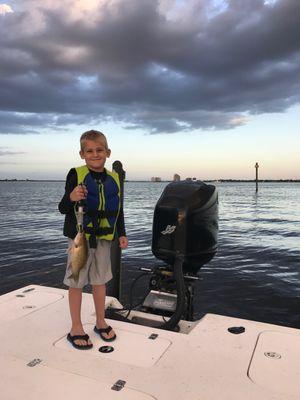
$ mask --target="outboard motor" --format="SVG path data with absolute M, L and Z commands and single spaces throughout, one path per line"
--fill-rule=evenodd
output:
M 133 281 L 130 291 L 130 306 L 122 311 L 128 311 L 126 318 L 116 314 L 112 311 L 107 317 L 119 319 L 128 321 L 128 316 L 132 309 L 142 303 L 132 306 L 132 293 L 134 285 L 139 278 L 145 275 L 150 275 L 149 285 L 150 289 L 142 304 L 143 311 L 156 312 L 163 315 L 171 317 L 163 323 L 135 316 L 129 322 L 149 325 L 168 330 L 176 330 L 180 319 L 193 320 L 193 298 L 194 290 L 193 281 L 200 279 L 197 275 L 201 267 L 212 259 L 217 250 L 218 218 L 218 195 L 215 186 L 206 184 L 200 181 L 182 181 L 171 183 L 167 185 L 158 201 L 154 211 L 152 245 L 152 251 L 155 257 L 164 262 L 165 264 L 151 268 L 140 267 L 142 274 Z
M 154 310 L 158 309 L 173 312 L 171 318 L 158 328 L 174 330 L 183 316 L 188 320 L 193 320 L 193 280 L 199 279 L 196 275 L 200 268 L 212 259 L 217 250 L 218 220 L 218 195 L 215 187 L 199 181 L 182 181 L 171 183 L 167 185 L 156 205 L 154 213 L 152 244 L 152 251 L 155 257 L 165 262 L 167 265 L 154 269 L 150 281 L 150 291 L 143 304 L 146 308 Z
M 167 185 L 156 205 L 154 213 L 152 244 L 152 251 L 155 257 L 164 261 L 171 266 L 175 263 L 176 256 L 180 253 L 183 257 L 183 271 L 189 273 L 197 273 L 201 267 L 212 259 L 217 250 L 218 220 L 218 197 L 216 188 L 212 185 L 206 184 L 200 181 L 194 182 L 184 181 L 182 182 L 174 182 Z

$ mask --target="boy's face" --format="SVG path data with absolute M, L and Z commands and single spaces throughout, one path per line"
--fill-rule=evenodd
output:
M 104 141 L 100 139 L 95 140 L 85 140 L 83 143 L 83 150 L 80 151 L 81 158 L 85 160 L 87 167 L 92 170 L 98 172 L 103 172 L 106 160 L 110 155 L 110 150 L 106 148 Z

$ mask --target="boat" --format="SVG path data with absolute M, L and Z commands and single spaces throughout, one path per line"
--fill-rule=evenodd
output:
M 166 190 L 158 202 L 154 215 L 152 251 L 157 258 L 163 261 L 168 266 L 150 272 L 152 287 L 141 309 L 132 309 L 125 319 L 122 311 L 123 306 L 116 297 L 106 296 L 106 315 L 120 315 L 119 319 L 106 319 L 118 335 L 115 341 L 107 343 L 94 333 L 95 315 L 92 294 L 83 293 L 82 318 L 85 330 L 93 342 L 93 348 L 85 351 L 74 349 L 66 338 L 70 326 L 67 290 L 36 285 L 20 288 L 0 296 L 0 366 L 1 400 L 63 400 L 67 399 L 144 400 L 300 400 L 299 372 L 300 368 L 300 330 L 292 328 L 213 314 L 207 314 L 197 321 L 191 320 L 189 312 L 183 320 L 183 310 L 192 308 L 185 305 L 184 285 L 191 285 L 198 268 L 211 259 L 216 251 L 216 230 L 217 195 L 213 187 L 197 182 L 173 182 Z M 176 296 L 170 289 L 170 275 L 176 284 Z M 163 317 L 154 310 L 160 307 L 170 314 Z
M 228 400 L 295 400 L 300 398 L 299 372 L 300 368 L 300 331 L 296 329 L 218 315 L 208 314 L 198 321 L 190 322 L 183 320 L 179 322 L 180 332 L 176 332 L 122 321 L 108 320 L 116 332 L 118 338 L 110 344 L 114 350 L 110 352 L 99 352 L 99 348 L 108 345 L 93 333 L 95 319 L 92 295 L 84 292 L 82 312 L 85 330 L 89 334 L 94 345 L 92 349 L 85 351 L 75 350 L 65 338 L 69 328 L 67 290 L 35 285 L 31 285 L 0 296 L 0 364 L 1 400 L 15 400 L 23 398 L 27 400 L 64 400 L 68 398 L 95 400 L 101 398 L 108 400 L 153 400 L 213 400 L 217 399 Z M 136 317 L 160 321 L 160 316 L 133 310 L 131 318 Z M 122 306 L 116 298 L 106 297 L 106 308 Z

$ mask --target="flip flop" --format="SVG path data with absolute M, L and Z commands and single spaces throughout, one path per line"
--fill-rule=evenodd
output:
M 87 334 L 83 335 L 75 335 L 73 336 L 69 333 L 67 336 L 67 340 L 72 344 L 74 348 L 82 350 L 87 350 L 92 348 L 93 346 L 93 344 L 79 345 L 74 342 L 77 340 L 84 340 L 87 342 L 89 338 L 89 337 Z
M 106 328 L 97 328 L 95 325 L 94 330 L 95 332 L 99 334 L 103 341 L 110 342 L 115 340 L 116 339 L 116 335 L 110 338 L 106 338 L 103 334 L 104 333 L 108 334 L 112 331 L 112 327 L 110 326 L 109 326 Z

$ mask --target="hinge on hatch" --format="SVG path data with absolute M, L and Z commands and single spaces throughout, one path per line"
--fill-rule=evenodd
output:
M 32 367 L 33 367 L 41 363 L 42 361 L 41 359 L 37 358 L 36 358 L 32 360 L 28 363 L 27 362 L 27 366 Z

